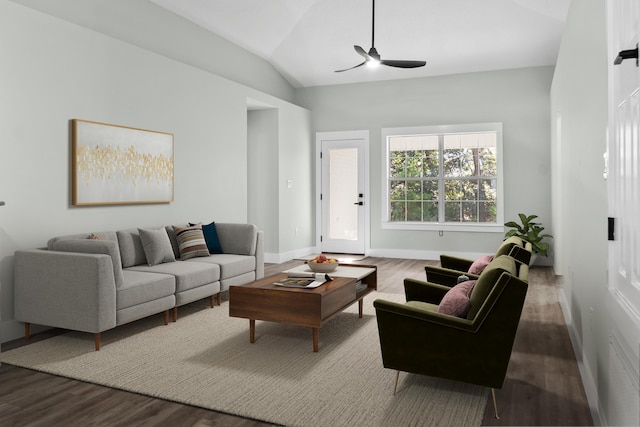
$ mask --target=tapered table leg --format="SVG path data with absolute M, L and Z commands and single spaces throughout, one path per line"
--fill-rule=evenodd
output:
M 319 332 L 319 328 L 312 328 L 313 330 L 313 352 L 318 352 Z
M 255 341 L 255 321 L 254 319 L 250 319 L 250 343 L 254 343 Z

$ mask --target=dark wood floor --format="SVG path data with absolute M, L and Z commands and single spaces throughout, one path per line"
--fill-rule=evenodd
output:
M 532 426 L 553 425 L 593 425 L 575 357 L 557 298 L 557 289 L 552 269 L 544 268 L 531 268 L 529 289 L 504 388 L 496 393 L 501 418 L 497 421 L 493 416 L 492 401 L 488 399 L 483 426 L 528 425 Z M 2 364 L 0 368 L 0 426 L 165 426 L 169 425 L 190 426 L 265 426 L 269 424 L 190 406 L 117 390 Z M 403 293 L 402 281 L 405 277 L 424 278 L 425 261 L 378 258 L 368 258 L 360 263 L 378 265 L 378 291 L 390 293 Z M 266 275 L 299 265 L 301 261 L 290 261 L 283 264 L 270 264 L 265 266 Z M 2 344 L 3 351 L 25 345 L 24 339 Z M 52 331 L 34 336 L 32 340 L 45 339 L 61 331 Z

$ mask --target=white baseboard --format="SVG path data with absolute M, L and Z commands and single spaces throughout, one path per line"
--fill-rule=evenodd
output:
M 317 249 L 314 247 L 306 247 L 308 248 L 303 248 L 292 251 L 281 253 L 265 253 L 264 255 L 265 263 L 273 263 L 277 264 L 292 260 L 293 259 L 311 254 L 317 252 Z
M 588 360 L 585 359 L 584 355 L 582 342 L 577 334 L 570 310 L 570 307 L 566 299 L 566 296 L 561 287 L 558 291 L 558 298 L 568 331 L 577 362 L 581 378 L 585 391 L 591 414 L 593 419 L 594 425 L 604 425 L 601 418 L 599 410 L 600 405 L 598 389 L 595 381 L 592 375 Z

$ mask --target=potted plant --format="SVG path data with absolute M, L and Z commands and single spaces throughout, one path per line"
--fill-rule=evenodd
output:
M 523 240 L 531 243 L 533 255 L 534 254 L 538 253 L 543 256 L 547 256 L 549 247 L 548 243 L 541 241 L 545 238 L 552 238 L 551 234 L 542 234 L 544 228 L 540 223 L 532 221 L 539 216 L 535 215 L 527 215 L 520 213 L 519 216 L 521 224 L 511 221 L 504 224 L 507 227 L 514 228 L 505 233 L 506 238 L 514 236 L 520 237 Z

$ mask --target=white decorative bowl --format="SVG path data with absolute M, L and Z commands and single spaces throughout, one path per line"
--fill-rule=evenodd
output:
M 312 261 L 308 261 L 307 264 L 312 271 L 322 273 L 327 273 L 335 271 L 339 264 L 338 262 L 330 263 L 319 263 Z

